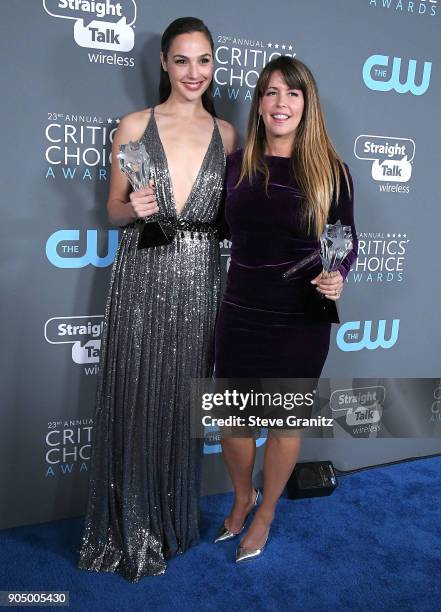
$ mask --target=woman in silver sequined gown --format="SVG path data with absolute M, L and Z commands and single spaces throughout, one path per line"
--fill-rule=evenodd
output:
M 79 568 L 100 571 L 116 571 L 135 583 L 141 576 L 163 574 L 167 560 L 198 542 L 199 489 L 202 442 L 189 436 L 189 379 L 210 376 L 212 371 L 214 327 L 219 303 L 220 279 L 219 237 L 216 232 L 201 234 L 187 230 L 178 231 L 172 243 L 138 250 L 138 226 L 131 222 L 124 229 L 112 271 L 102 341 L 87 512 L 79 562 Z M 177 218 L 184 227 L 193 221 L 215 225 L 222 197 L 225 162 L 225 153 L 219 126 L 229 125 L 213 117 L 212 136 L 192 189 L 181 212 L 177 213 L 167 158 L 159 134 L 155 113 L 152 109 L 142 140 L 151 159 L 150 175 L 156 186 L 156 197 L 160 215 Z

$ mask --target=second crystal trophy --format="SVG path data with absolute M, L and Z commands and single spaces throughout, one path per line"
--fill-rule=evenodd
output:
M 287 270 L 281 277 L 285 280 L 291 280 L 295 273 L 302 268 L 316 260 L 320 257 L 324 273 L 328 274 L 332 272 L 337 271 L 343 260 L 351 250 L 353 245 L 352 238 L 351 227 L 342 225 L 339 219 L 336 224 L 327 224 L 320 238 L 320 248 L 298 262 Z M 326 299 L 322 294 L 317 300 L 317 293 L 315 289 L 313 293 L 314 297 L 307 303 L 308 313 L 315 319 L 319 319 L 323 321 L 339 323 L 339 319 L 337 309 L 334 301 Z
M 134 191 L 148 187 L 150 172 L 150 157 L 146 151 L 144 143 L 137 141 L 130 141 L 129 143 L 120 145 L 120 150 L 117 156 L 119 160 L 120 169 L 127 177 Z M 136 221 L 140 226 L 140 233 L 138 241 L 138 249 L 153 247 L 171 243 L 174 237 L 174 233 L 169 231 L 165 223 L 161 223 L 159 212 Z

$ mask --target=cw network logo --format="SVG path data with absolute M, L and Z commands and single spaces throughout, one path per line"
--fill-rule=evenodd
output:
M 336 338 L 338 348 L 345 352 L 359 351 L 365 348 L 369 350 L 374 350 L 378 348 L 388 349 L 394 346 L 397 342 L 399 329 L 400 319 L 393 319 L 389 338 L 386 340 L 386 320 L 379 320 L 377 330 L 376 337 L 373 337 L 372 328 L 373 321 L 369 320 L 364 321 L 363 330 L 361 333 L 361 321 L 353 321 L 347 322 L 340 326 Z
M 107 236 L 107 254 L 102 257 L 98 255 L 98 230 L 88 229 L 86 232 L 86 246 L 84 254 L 80 255 L 80 230 L 59 230 L 52 234 L 47 241 L 46 246 L 46 255 L 49 261 L 55 266 L 61 268 L 82 268 L 90 264 L 96 267 L 106 267 L 112 264 L 118 247 L 119 235 L 118 230 L 106 230 Z
M 367 58 L 363 66 L 362 74 L 365 85 L 371 90 L 385 92 L 393 90 L 400 94 L 409 92 L 415 95 L 423 95 L 429 87 L 430 81 L 432 62 L 426 61 L 424 63 L 421 81 L 418 85 L 416 82 L 416 75 L 417 61 L 413 59 L 408 60 L 407 73 L 404 80 L 402 80 L 402 68 L 401 66 L 402 58 L 394 57 L 392 61 L 392 67 L 390 68 L 390 58 L 386 55 L 374 54 Z
M 222 449 L 220 441 L 221 438 L 219 428 L 215 426 L 206 426 L 205 429 L 204 441 L 203 454 L 218 454 L 222 452 Z M 267 438 L 266 431 L 263 427 L 261 431 L 261 436 L 257 439 L 255 443 L 257 448 L 265 444 Z

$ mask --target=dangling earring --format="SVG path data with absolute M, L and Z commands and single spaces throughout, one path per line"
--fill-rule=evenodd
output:
M 259 128 L 261 115 L 259 112 L 258 117 L 258 119 L 256 127 L 256 131 L 258 134 Z

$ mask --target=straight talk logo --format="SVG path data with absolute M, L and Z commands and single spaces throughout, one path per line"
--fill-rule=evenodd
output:
M 70 344 L 72 361 L 76 364 L 84 366 L 84 372 L 87 376 L 94 375 L 98 373 L 101 344 L 101 336 L 104 326 L 103 315 L 95 315 L 91 316 L 54 317 L 45 322 L 44 332 L 45 340 L 50 344 Z
M 329 403 L 332 413 L 337 420 L 344 419 L 347 426 L 351 428 L 354 435 L 365 433 L 377 433 L 381 428 L 380 422 L 382 417 L 386 395 L 386 390 L 384 386 L 371 386 L 367 387 L 363 387 L 344 389 L 337 389 L 332 392 Z
M 135 0 L 122 0 L 115 2 L 108 0 L 103 1 L 71 0 L 43 0 L 43 7 L 47 14 L 54 18 L 74 20 L 73 37 L 77 45 L 81 47 L 99 51 L 95 53 L 87 53 L 90 63 L 134 67 L 135 61 L 133 57 L 118 56 L 118 52 L 127 53 L 134 48 L 134 25 L 137 15 L 137 8 Z M 102 51 L 112 51 L 115 53 L 106 53 Z
M 354 143 L 354 154 L 357 159 L 370 162 L 372 179 L 378 183 L 380 192 L 407 194 L 411 191 L 408 184 L 411 179 L 416 146 L 414 140 L 410 138 L 366 134 L 362 134 L 357 137 Z

